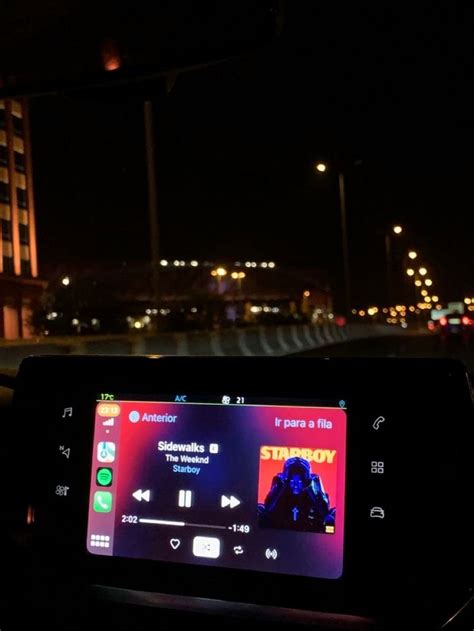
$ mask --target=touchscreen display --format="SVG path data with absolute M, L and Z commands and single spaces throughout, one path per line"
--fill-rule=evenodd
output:
M 95 417 L 87 539 L 87 548 L 90 554 L 204 565 L 332 579 L 342 576 L 343 562 L 346 438 L 346 410 L 344 401 L 311 403 L 224 396 L 203 398 L 156 396 L 154 400 L 139 400 L 123 395 L 111 401 L 97 401 Z

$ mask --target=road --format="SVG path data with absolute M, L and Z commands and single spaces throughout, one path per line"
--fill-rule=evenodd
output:
M 444 344 L 440 337 L 436 336 L 390 336 L 360 340 L 329 346 L 314 350 L 301 353 L 297 356 L 344 357 L 415 357 L 419 358 L 428 357 L 444 357 L 457 358 L 464 362 L 470 373 L 474 375 L 474 339 L 468 344 L 458 339 L 449 339 Z

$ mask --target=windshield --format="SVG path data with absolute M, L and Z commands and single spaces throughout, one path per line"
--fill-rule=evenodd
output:
M 261 355 L 454 356 L 473 366 L 474 292 L 471 235 L 474 222 L 472 211 L 472 10 L 416 12 L 332 8 L 303 3 L 265 2 L 257 9 L 248 2 L 207 13 L 195 3 L 183 2 L 138 16 L 129 9 L 98 13 L 96 20 L 74 2 L 54 4 L 4 20 L 0 74 L 0 367 L 15 370 L 21 358 L 32 353 L 223 354 Z

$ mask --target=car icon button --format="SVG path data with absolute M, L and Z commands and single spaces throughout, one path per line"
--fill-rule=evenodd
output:
M 382 507 L 378 506 L 372 506 L 370 510 L 370 518 L 383 519 L 385 518 L 385 511 Z

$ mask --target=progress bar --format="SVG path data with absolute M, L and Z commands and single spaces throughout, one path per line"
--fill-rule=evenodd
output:
M 172 521 L 166 520 L 154 519 L 140 518 L 139 521 L 141 523 L 154 524 L 158 525 L 173 526 L 182 527 L 187 526 L 185 522 Z
M 192 523 L 188 523 L 179 521 L 175 521 L 158 519 L 140 518 L 139 521 L 141 523 L 158 525 L 180 527 L 200 527 L 214 529 L 221 529 L 225 530 L 227 527 L 225 526 L 204 524 Z

